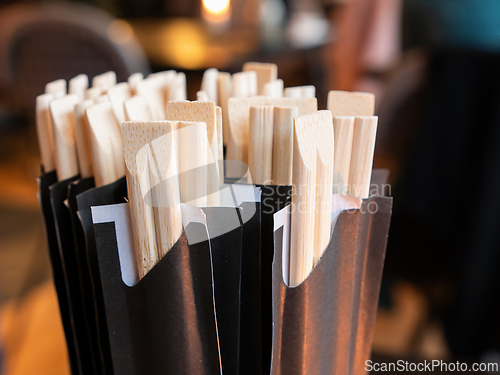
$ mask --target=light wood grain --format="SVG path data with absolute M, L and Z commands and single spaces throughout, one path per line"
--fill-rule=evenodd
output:
M 268 63 L 252 62 L 248 62 L 243 65 L 243 72 L 252 71 L 256 72 L 257 80 L 257 95 L 265 95 L 264 85 L 269 82 L 277 80 L 278 73 L 278 69 L 276 64 Z
M 199 90 L 196 95 L 197 97 L 196 101 L 209 101 L 209 98 L 207 92 L 203 90 Z
M 186 76 L 184 72 L 179 72 L 170 84 L 168 101 L 172 101 L 172 100 L 176 101 L 187 100 L 187 87 Z
M 289 87 L 284 89 L 284 95 L 285 97 L 306 98 L 312 98 L 316 97 L 316 90 L 315 86 L 311 85 L 310 85 L 305 86 Z
M 58 79 L 58 80 L 53 81 L 46 84 L 45 89 L 45 93 L 53 95 L 54 99 L 60 98 L 66 95 L 67 93 L 67 87 L 66 80 L 62 79 Z
M 113 112 L 118 123 L 121 124 L 126 121 L 126 117 L 124 103 L 127 100 L 132 97 L 132 91 L 129 84 L 125 82 L 109 87 L 107 91 L 107 96 L 112 108 Z
M 355 117 L 349 116 L 340 116 L 333 118 L 335 154 L 334 161 L 333 186 L 333 193 L 347 195 L 349 194 L 349 184 L 350 166 Z
M 293 119 L 298 116 L 298 107 L 275 107 L 274 110 L 273 159 L 273 172 L 272 176 L 273 184 L 278 185 L 292 185 L 293 137 Z
M 42 94 L 37 97 L 36 102 L 36 124 L 37 134 L 42 166 L 43 166 L 44 172 L 49 172 L 56 169 L 54 137 L 52 120 L 49 107 L 49 103 L 53 100 L 53 94 Z
M 328 101 L 327 108 L 332 112 L 332 116 L 374 116 L 375 100 L 375 96 L 370 93 L 357 92 L 337 91 L 333 90 L 328 93 Z
M 123 144 L 121 127 L 116 120 L 110 102 L 102 102 L 89 107 L 86 111 L 89 127 L 89 135 L 92 152 L 92 162 L 96 187 L 114 182 L 125 175 L 125 166 L 123 154 Z
M 135 249 L 137 255 L 139 276 L 143 278 L 177 241 L 182 231 L 182 222 L 179 197 L 179 188 L 177 182 L 176 140 L 174 131 L 178 123 L 169 121 L 153 122 L 134 122 L 123 123 L 124 153 L 126 168 L 127 184 L 131 210 Z
M 49 105 L 53 123 L 56 167 L 58 179 L 60 181 L 76 176 L 79 172 L 76 146 L 75 139 L 75 129 L 74 108 L 78 101 L 78 96 L 71 94 L 51 101 Z
M 129 84 L 133 95 L 135 95 L 137 93 L 136 89 L 137 83 L 143 80 L 144 78 L 143 74 L 138 72 L 132 74 L 128 77 L 127 81 Z
M 227 146 L 227 160 L 238 160 L 248 164 L 249 120 L 249 111 L 251 106 L 294 106 L 298 107 L 299 115 L 314 113 L 317 109 L 317 102 L 316 98 L 275 98 L 260 96 L 246 98 L 230 98 L 228 104 L 228 114 L 230 130 L 230 141 Z M 228 169 L 228 177 L 237 177 L 237 173 Z
M 378 119 L 376 116 L 364 116 L 355 118 L 353 137 L 349 179 L 350 191 L 350 195 L 364 199 L 369 197 L 372 170 Z
M 124 106 L 126 118 L 127 121 L 152 121 L 151 111 L 147 102 L 145 98 L 139 95 L 135 95 L 129 99 L 124 102 Z
M 216 105 L 218 105 L 218 75 L 219 73 L 217 69 L 211 68 L 204 71 L 202 79 L 201 86 L 200 90 L 205 91 L 208 97 L 208 100 L 215 102 Z
M 256 96 L 258 92 L 257 85 L 257 75 L 255 71 L 247 71 L 233 74 L 232 79 L 233 84 L 232 91 L 232 97 L 249 97 Z
M 313 114 L 297 117 L 294 121 L 293 176 L 290 257 L 290 286 L 297 286 L 305 280 L 321 256 L 329 241 L 331 226 L 331 216 L 333 160 L 333 130 L 331 113 L 327 111 L 320 111 Z
M 230 132 L 228 116 L 228 101 L 232 94 L 232 78 L 231 74 L 224 72 L 219 72 L 218 77 L 218 103 L 222 109 L 223 133 L 223 142 L 226 147 L 229 142 L 230 136 Z
M 146 100 L 151 111 L 152 119 L 158 121 L 165 120 L 166 104 L 166 95 L 165 80 L 163 75 L 154 75 L 156 76 L 151 76 L 137 83 L 137 94 L 141 96 Z
M 88 88 L 85 92 L 85 99 L 96 99 L 101 96 L 103 95 L 103 90 L 99 87 L 90 87 L 92 88 Z
M 180 161 L 179 166 L 179 189 L 181 202 L 189 204 L 198 207 L 206 207 L 208 204 L 208 177 L 207 172 L 208 158 L 210 147 L 207 141 L 207 125 L 203 122 L 194 122 L 178 121 L 176 131 L 178 157 Z
M 279 79 L 278 79 L 271 81 L 267 82 L 264 84 L 263 93 L 264 96 L 275 97 L 283 97 L 284 95 L 284 84 L 283 80 Z
M 167 106 L 167 120 L 187 122 L 205 123 L 205 131 L 208 144 L 205 167 L 207 190 L 210 194 L 206 199 L 205 205 L 212 206 L 218 206 L 220 202 L 219 193 L 220 188 L 219 185 L 220 178 L 219 177 L 218 163 L 214 163 L 219 159 L 219 154 L 217 122 L 217 115 L 215 103 L 211 101 L 198 102 L 178 101 L 170 101 Z M 184 152 L 183 148 L 186 148 L 186 152 L 193 152 L 193 146 L 189 145 L 187 136 L 181 136 L 179 141 L 183 142 L 179 147 L 180 152 Z M 192 132 L 194 136 L 199 137 L 199 133 L 190 128 L 185 130 L 183 125 L 178 133 Z M 187 170 L 180 167 L 183 157 L 178 157 L 179 166 L 179 170 Z M 208 164 L 213 166 L 216 168 L 208 168 Z M 197 168 L 203 167 L 199 164 Z M 181 189 L 181 198 L 183 196 Z
M 92 80 L 92 86 L 94 87 L 98 87 L 104 92 L 106 92 L 108 88 L 112 87 L 112 86 L 116 85 L 117 81 L 116 73 L 113 71 L 109 71 L 95 76 Z
M 251 107 L 249 113 L 249 145 L 248 149 L 249 153 L 248 159 L 248 163 L 251 179 L 253 184 L 263 184 L 272 185 L 273 147 L 273 127 L 274 107 L 270 106 L 260 106 L 258 107 Z
M 75 77 L 69 80 L 69 94 L 76 94 L 81 102 L 83 100 L 85 99 L 85 91 L 88 89 L 89 85 L 89 81 L 87 75 L 83 74 L 80 74 Z
M 93 176 L 92 155 L 92 151 L 89 136 L 89 125 L 86 110 L 94 104 L 93 100 L 89 99 L 80 102 L 76 104 L 74 109 L 76 142 L 78 157 L 78 163 L 81 177 L 85 178 Z

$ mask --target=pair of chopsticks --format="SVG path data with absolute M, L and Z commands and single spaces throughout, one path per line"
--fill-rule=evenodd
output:
M 373 116 L 374 106 L 374 96 L 370 94 L 330 91 L 328 99 L 328 110 L 294 118 L 293 137 L 292 208 L 291 225 L 289 279 L 289 286 L 297 286 L 305 280 L 321 257 L 330 240 L 331 230 L 331 218 L 332 192 L 351 195 L 360 198 L 368 198 L 369 192 L 377 124 L 377 117 Z
M 220 205 L 219 189 L 220 179 L 217 161 L 222 157 L 221 129 L 222 129 L 220 108 L 213 102 L 170 101 L 167 105 L 166 116 L 168 120 L 162 121 L 131 121 L 123 123 L 124 148 L 129 196 L 133 221 L 133 228 L 139 268 L 139 274 L 141 278 L 169 251 L 178 239 L 182 230 L 182 222 L 180 203 L 187 203 L 200 207 Z

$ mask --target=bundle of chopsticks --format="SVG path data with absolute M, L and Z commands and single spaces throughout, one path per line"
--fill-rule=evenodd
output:
M 227 146 L 226 160 L 235 160 L 248 164 L 248 180 L 255 184 L 292 185 L 292 219 L 289 285 L 296 286 L 304 280 L 318 261 L 330 240 L 332 193 L 368 198 L 377 124 L 374 114 L 374 98 L 373 94 L 330 91 L 328 98 L 328 110 L 318 111 L 314 86 L 284 88 L 284 82 L 278 78 L 277 65 L 251 62 L 244 64 L 242 72 L 231 74 L 213 69 L 206 70 L 195 102 L 186 101 L 186 75 L 173 71 L 154 73 L 145 78 L 139 73 L 131 75 L 127 82 L 118 83 L 114 71 L 95 76 L 90 87 L 88 77 L 82 74 L 70 80 L 68 92 L 64 79 L 48 83 L 44 94 L 37 97 L 37 127 L 42 164 L 45 172 L 56 170 L 59 182 L 73 177 L 94 178 L 96 186 L 103 186 L 126 176 L 139 273 L 142 278 L 175 244 L 182 232 L 181 202 L 200 207 L 220 205 L 219 191 L 225 177 L 239 172 L 223 169 L 223 143 Z

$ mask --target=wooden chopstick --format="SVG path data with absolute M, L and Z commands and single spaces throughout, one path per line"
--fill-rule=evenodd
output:
M 269 82 L 277 80 L 278 73 L 278 69 L 276 64 L 269 63 L 251 62 L 246 62 L 243 66 L 243 72 L 252 71 L 256 72 L 257 80 L 257 95 L 265 95 L 264 85 Z
M 130 86 L 127 82 L 123 82 L 110 87 L 107 91 L 107 96 L 112 108 L 114 114 L 119 124 L 122 124 L 126 119 L 124 103 L 127 100 L 132 97 L 132 91 Z
M 284 95 L 284 84 L 283 80 L 279 79 L 275 79 L 277 80 L 270 81 L 265 83 L 263 89 L 263 94 L 264 96 L 277 97 L 283 97 Z
M 49 106 L 50 101 L 54 99 L 52 94 L 42 94 L 37 97 L 36 102 L 36 125 L 38 141 L 41 159 L 41 165 L 42 163 L 44 173 L 50 172 L 56 169 L 53 127 Z
M 222 110 L 223 132 L 223 141 L 224 145 L 228 144 L 230 136 L 229 122 L 228 117 L 228 101 L 232 94 L 232 78 L 231 74 L 224 72 L 219 72 L 217 81 L 218 87 L 218 102 Z
M 212 101 L 217 105 L 219 104 L 218 99 L 218 78 L 219 70 L 212 68 L 205 70 L 202 79 L 201 86 L 200 90 L 205 92 L 208 98 L 208 100 Z
M 87 108 L 86 113 L 89 124 L 89 131 L 92 154 L 92 160 L 95 182 L 96 186 L 102 186 L 114 182 L 125 175 L 125 167 L 123 153 L 123 145 L 121 128 L 114 115 L 109 101 L 104 101 Z
M 274 122 L 273 126 L 274 130 L 273 141 L 273 167 L 272 180 L 275 185 L 292 185 L 293 137 L 293 119 L 298 116 L 298 107 L 274 107 Z
M 334 162 L 333 185 L 333 193 L 347 195 L 349 194 L 349 181 L 351 158 L 354 124 L 355 117 L 349 116 L 339 116 L 333 118 L 335 153 Z
M 113 71 L 109 71 L 95 76 L 92 80 L 92 86 L 94 87 L 98 87 L 104 92 L 106 92 L 108 88 L 112 87 L 112 86 L 116 85 L 117 81 L 116 73 Z
M 251 180 L 253 184 L 272 184 L 273 148 L 273 127 L 274 107 L 269 106 L 250 107 L 249 118 L 249 131 L 248 162 Z
M 333 169 L 333 130 L 331 113 L 327 111 L 320 111 L 312 114 L 295 118 L 294 123 L 293 157 L 291 238 L 290 249 L 290 276 L 289 285 L 293 287 L 299 285 L 310 273 L 328 243 L 330 234 L 331 202 L 331 189 Z
M 289 87 L 284 89 L 284 95 L 285 97 L 306 98 L 312 98 L 316 97 L 316 90 L 315 86 L 311 85 L 310 85 L 305 86 Z
M 81 102 L 83 100 L 85 99 L 85 91 L 88 89 L 89 85 L 89 81 L 87 75 L 83 74 L 80 74 L 75 77 L 69 80 L 69 94 L 76 94 Z
M 167 105 L 167 120 L 176 121 L 187 122 L 206 123 L 206 128 L 205 132 L 208 143 L 207 154 L 205 159 L 200 159 L 199 163 L 205 162 L 205 166 L 215 163 L 215 168 L 210 168 L 205 172 L 207 175 L 207 191 L 209 195 L 205 201 L 198 201 L 210 206 L 218 206 L 220 203 L 219 193 L 220 187 L 220 180 L 218 167 L 218 163 L 220 151 L 219 146 L 219 136 L 216 106 L 214 102 L 210 101 L 198 101 L 194 102 L 184 101 L 170 101 Z M 184 149 L 189 153 L 194 151 L 192 146 L 189 145 L 190 140 L 185 136 L 179 133 L 184 133 L 188 130 L 182 130 L 181 132 L 177 132 L 180 136 L 180 141 L 179 148 L 180 152 L 184 152 Z M 189 129 L 196 136 L 202 136 L 190 129 Z M 197 168 L 202 168 L 204 164 L 198 164 Z M 198 145 L 193 139 L 191 144 Z M 182 162 L 183 158 L 181 155 L 178 160 Z M 180 168 L 183 172 L 187 169 Z M 181 199 L 183 197 L 181 192 Z
M 53 81 L 46 84 L 45 89 L 45 93 L 53 95 L 54 99 L 60 98 L 66 95 L 67 93 L 67 87 L 66 80 L 62 79 L 58 79 L 58 80 Z
M 145 98 L 139 95 L 135 95 L 129 99 L 124 102 L 124 106 L 126 118 L 127 121 L 151 121 L 153 120 L 149 106 Z
M 92 151 L 89 136 L 89 125 L 86 110 L 94 104 L 94 102 L 91 98 L 80 102 L 76 104 L 74 109 L 76 144 L 78 156 L 78 163 L 81 177 L 85 178 L 93 176 L 92 155 Z
M 257 75 L 255 71 L 247 71 L 233 74 L 232 79 L 233 84 L 232 91 L 232 97 L 251 97 L 256 96 L 258 92 L 257 83 Z
M 339 91 L 332 90 L 328 94 L 328 99 L 327 108 L 332 112 L 332 116 L 374 116 L 375 101 L 375 97 L 372 93 Z
M 353 134 L 352 149 L 349 178 L 350 194 L 356 197 L 364 199 L 369 197 L 370 193 L 370 186 L 372 170 L 376 136 L 378 117 L 374 116 L 364 116 L 355 118 Z
M 144 277 L 154 266 L 172 247 L 178 239 L 182 231 L 182 221 L 177 180 L 176 142 L 174 133 L 177 123 L 169 121 L 153 122 L 139 122 L 135 121 L 123 123 L 124 155 L 126 166 L 126 170 L 128 193 L 133 220 L 132 225 L 134 233 L 134 240 L 138 263 L 139 278 Z
M 54 135 L 55 157 L 58 180 L 62 181 L 75 176 L 79 174 L 78 161 L 75 140 L 75 129 L 74 108 L 78 101 L 78 96 L 71 94 L 52 100 L 49 104 L 52 119 Z

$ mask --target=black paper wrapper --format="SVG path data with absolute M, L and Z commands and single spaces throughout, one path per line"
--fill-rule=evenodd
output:
M 191 223 L 185 228 L 185 232 L 174 246 L 150 272 L 133 287 L 126 286 L 122 281 L 114 223 L 101 223 L 94 226 L 101 280 L 109 334 L 114 373 L 122 375 L 157 374 L 220 374 L 219 349 L 215 316 L 212 271 L 212 263 L 208 235 L 204 241 L 189 246 L 187 239 L 192 231 L 198 239 L 207 230 L 203 224 Z
M 55 171 L 44 174 L 37 179 L 39 202 L 42 214 L 52 267 L 53 279 L 59 303 L 61 318 L 67 344 L 71 374 L 82 374 L 80 355 L 78 349 L 79 347 L 76 332 L 75 322 L 72 316 L 72 307 L 70 303 L 70 290 L 63 255 L 59 248 L 58 233 L 51 202 L 51 191 L 50 187 L 57 185 L 57 176 Z M 67 186 L 72 180 L 61 182 L 61 184 Z
M 364 200 L 360 210 L 342 212 L 337 220 L 331 240 L 319 262 L 304 282 L 295 288 L 290 288 L 284 283 L 282 268 L 282 250 L 283 226 L 275 232 L 275 249 L 273 267 L 273 340 L 271 375 L 364 374 L 364 361 L 369 359 L 387 239 L 392 207 L 392 198 L 382 197 L 372 197 Z M 374 204 L 379 208 L 374 213 L 370 213 Z
M 91 207 L 111 204 L 126 203 L 127 190 L 126 179 L 124 177 L 110 184 L 95 188 L 89 189 L 75 196 L 76 208 L 76 216 L 79 222 L 74 224 L 77 235 L 77 245 L 80 253 L 85 255 L 80 261 L 85 264 L 91 285 L 86 290 L 86 297 L 88 301 L 92 301 L 91 309 L 95 320 L 95 326 L 93 327 L 98 344 L 97 348 L 100 360 L 100 370 L 104 374 L 109 375 L 114 374 L 109 341 L 105 307 L 104 304 L 96 245 L 92 218 Z

